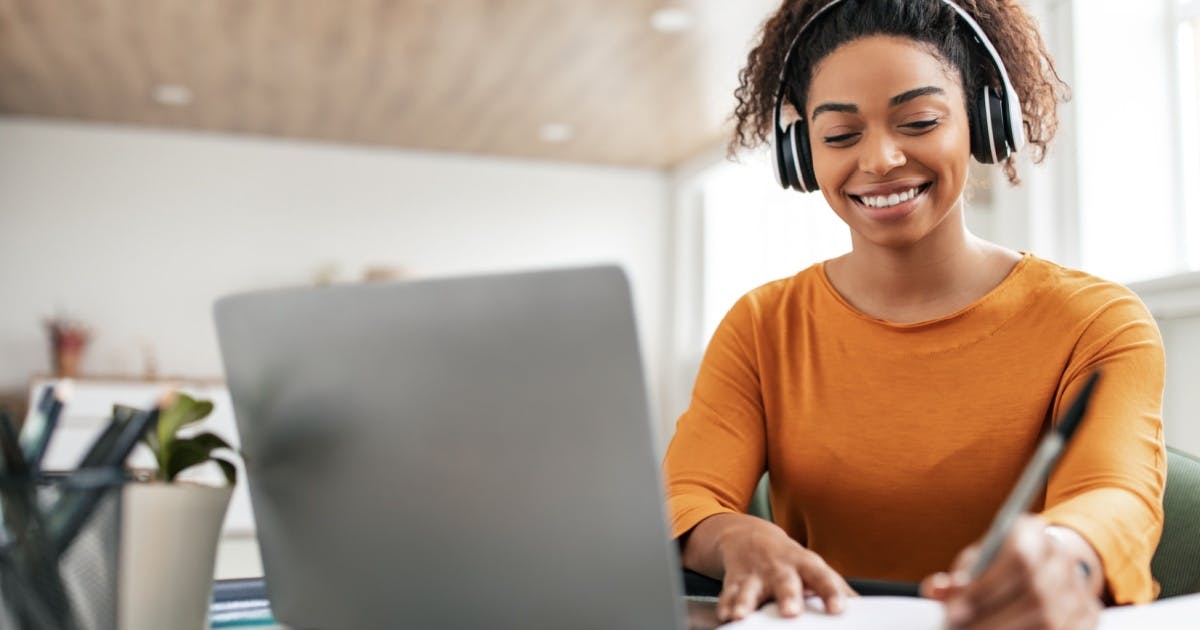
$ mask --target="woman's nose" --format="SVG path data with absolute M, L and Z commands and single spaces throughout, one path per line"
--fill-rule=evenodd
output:
M 860 145 L 859 167 L 861 171 L 875 175 L 885 175 L 896 168 L 904 165 L 908 161 L 901 147 L 890 134 L 882 133 L 866 134 Z

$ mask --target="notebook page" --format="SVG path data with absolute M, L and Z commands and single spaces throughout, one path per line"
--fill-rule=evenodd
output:
M 775 604 L 769 604 L 742 620 L 721 626 L 724 630 L 763 630 L 789 628 L 816 629 L 869 630 L 884 628 L 896 630 L 941 630 L 945 621 L 942 603 L 931 600 L 907 597 L 872 596 L 847 599 L 845 609 L 840 615 L 826 615 L 820 598 L 810 597 L 806 599 L 806 611 L 797 618 L 782 618 Z
M 1191 629 L 1200 628 L 1200 593 L 1161 600 L 1149 605 L 1113 607 L 1105 610 L 1102 614 L 1099 626 L 1100 630 L 1113 630 L 1151 628 L 1155 630 Z
M 780 616 L 775 605 L 771 603 L 741 621 L 723 625 L 721 629 L 738 630 L 808 629 L 875 630 L 882 628 L 901 630 L 944 630 L 944 615 L 942 605 L 932 600 L 903 597 L 871 597 L 848 599 L 846 609 L 841 615 L 824 615 L 821 600 L 811 597 L 806 600 L 806 612 L 799 617 L 787 619 Z M 1165 599 L 1149 605 L 1114 607 L 1102 611 L 1099 630 L 1138 630 L 1148 628 L 1159 630 L 1191 629 L 1200 628 L 1200 594 Z

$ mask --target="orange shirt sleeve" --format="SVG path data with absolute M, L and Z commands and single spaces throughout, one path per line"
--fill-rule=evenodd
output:
M 678 421 L 664 461 L 668 507 L 672 538 L 679 538 L 704 519 L 718 513 L 745 512 L 757 483 L 765 469 L 765 437 L 763 404 L 755 355 L 752 299 L 748 296 L 738 301 L 726 316 L 713 335 L 699 369 L 690 406 Z
M 1159 590 L 1150 573 L 1150 564 L 1161 534 L 1163 518 L 1162 503 L 1166 470 L 1161 411 L 1165 357 L 1157 325 L 1142 303 L 1130 293 L 1116 295 L 1097 306 L 1090 324 L 1082 335 L 1056 398 L 1054 413 L 1058 418 L 1094 368 L 1104 372 L 1090 403 L 1088 414 L 1048 483 L 1044 519 L 1074 529 L 1090 543 L 1101 558 L 1110 593 L 1117 604 L 1150 602 Z

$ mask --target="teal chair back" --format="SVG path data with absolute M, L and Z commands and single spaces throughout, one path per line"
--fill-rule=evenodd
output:
M 1164 527 L 1162 537 L 1152 560 L 1152 574 L 1161 586 L 1159 599 L 1200 592 L 1200 459 L 1174 449 L 1168 449 L 1168 469 L 1164 500 Z M 773 521 L 769 500 L 769 478 L 764 474 L 754 494 L 747 513 Z

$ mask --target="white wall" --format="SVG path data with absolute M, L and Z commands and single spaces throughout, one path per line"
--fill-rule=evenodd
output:
M 631 276 L 654 412 L 658 413 L 667 299 L 669 181 L 662 172 L 344 147 L 251 138 L 3 118 L 0 125 L 0 388 L 24 387 L 32 374 L 49 371 L 47 343 L 40 321 L 61 310 L 89 323 L 97 333 L 84 363 L 85 372 L 140 375 L 144 368 L 144 348 L 151 348 L 161 374 L 208 377 L 222 373 L 209 309 L 216 296 L 245 289 L 309 283 L 320 268 L 335 265 L 345 279 L 357 279 L 367 265 L 397 265 L 421 276 L 613 261 L 622 264 Z

